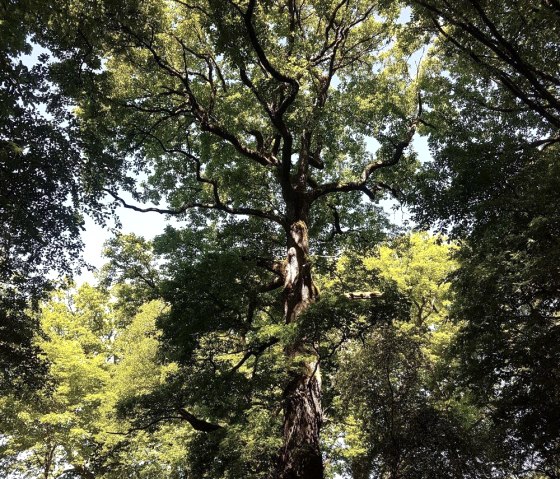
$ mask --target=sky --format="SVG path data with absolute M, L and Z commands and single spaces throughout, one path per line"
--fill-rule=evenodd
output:
M 179 225 L 181 224 L 169 218 L 165 215 L 155 212 L 138 212 L 119 206 L 116 210 L 116 214 L 121 224 L 120 232 L 124 234 L 133 233 L 148 239 L 152 239 L 157 235 L 162 233 L 167 225 Z M 103 243 L 114 236 L 114 222 L 109 222 L 108 226 L 101 226 L 95 222 L 91 217 L 86 216 L 85 221 L 85 228 L 82 234 L 82 239 L 84 243 L 83 257 L 86 262 L 95 268 L 99 268 L 103 265 L 105 261 L 102 256 Z M 79 285 L 85 282 L 93 283 L 95 280 L 94 273 L 83 268 L 81 272 L 75 279 L 77 284 Z M 123 194 L 122 196 L 129 204 L 134 204 L 129 195 Z

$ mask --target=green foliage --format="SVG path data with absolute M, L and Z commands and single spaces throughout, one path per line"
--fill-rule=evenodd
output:
M 523 475 L 527 469 L 539 471 L 549 478 L 558 474 L 558 327 L 557 269 L 558 257 L 558 139 L 558 89 L 555 81 L 559 39 L 557 30 L 547 28 L 557 17 L 557 6 L 550 2 L 542 2 L 538 5 L 516 2 L 469 2 L 446 11 L 441 20 L 445 25 L 428 64 L 423 78 L 427 101 L 434 108 L 425 118 L 432 127 L 426 128 L 434 161 L 421 169 L 414 198 L 416 217 L 424 226 L 435 225 L 462 239 L 455 285 L 454 319 L 466 323 L 454 345 L 454 353 L 459 358 L 461 383 L 477 403 L 487 407 L 504 468 Z M 439 6 L 441 2 L 422 1 L 418 18 L 431 18 L 430 6 Z
M 263 2 L 217 2 L 210 0 L 190 4 L 170 1 L 99 2 L 90 16 L 80 15 L 90 2 L 66 1 L 53 8 L 38 39 L 55 53 L 50 71 L 62 95 L 74 104 L 85 164 L 84 177 L 95 198 L 101 187 L 117 199 L 120 187 L 131 192 L 135 200 L 153 203 L 152 211 L 168 212 L 190 222 L 188 231 L 168 231 L 154 244 L 165 260 L 159 277 L 141 240 L 131 237 L 117 238 L 107 252 L 111 265 L 103 271 L 106 285 L 117 282 L 118 309 L 129 308 L 120 324 L 124 325 L 146 299 L 160 298 L 170 305 L 157 321 L 162 331 L 161 362 L 178 364 L 162 386 L 134 394 L 119 406 L 138 425 L 193 414 L 206 420 L 190 422 L 197 429 L 212 428 L 213 437 L 200 440 L 202 450 L 216 454 L 217 470 L 201 469 L 197 473 L 236 477 L 241 470 L 256 477 L 267 473 L 254 462 L 259 457 L 270 467 L 278 445 L 279 419 L 271 417 L 275 406 L 283 403 L 282 390 L 302 359 L 286 360 L 292 343 L 306 334 L 307 323 L 286 325 L 283 298 L 270 292 L 288 284 L 284 258 L 291 225 L 296 223 L 311 231 L 312 247 L 317 237 L 327 241 L 316 249 L 320 256 L 338 255 L 342 247 L 370 247 L 385 234 L 386 222 L 376 203 L 395 189 L 392 184 L 406 181 L 418 163 L 414 154 L 405 153 L 418 122 L 417 82 L 413 80 L 406 60 L 422 44 L 397 21 L 402 8 L 400 2 L 309 2 L 300 5 Z M 228 460 L 234 436 L 241 436 L 247 452 Z M 342 302 L 334 307 L 332 333 L 346 306 Z M 348 323 L 364 321 L 358 311 Z M 343 230 L 352 229 L 350 239 L 341 239 Z M 310 343 L 302 356 L 314 357 Z M 252 447 L 252 436 L 260 437 L 259 447 Z M 263 432 L 267 421 L 278 429 Z M 363 328 L 347 325 L 351 334 Z M 375 151 L 368 146 L 376 141 L 381 146 Z M 367 313 L 379 317 L 388 311 Z
M 559 439 L 558 210 L 558 136 L 559 118 L 557 2 L 413 0 L 407 9 L 402 1 L 252 1 L 66 0 L 53 4 L 30 0 L 0 4 L 0 187 L 0 259 L 2 395 L 2 472 L 23 476 L 266 478 L 274 469 L 282 442 L 281 410 L 292 378 L 321 372 L 327 476 L 342 471 L 355 477 L 465 477 L 558 476 Z M 134 199 L 154 206 L 134 209 L 169 213 L 186 222 L 185 229 L 169 229 L 151 244 L 133 235 L 119 235 L 108 244 L 100 288 L 85 286 L 75 293 L 58 293 L 36 313 L 30 307 L 50 286 L 46 273 L 51 269 L 68 274 L 79 251 L 83 209 L 90 207 L 100 221 L 116 207 L 99 203 L 106 191 L 118 202 L 119 189 L 131 192 Z M 406 199 L 422 228 L 435 227 L 459 242 L 451 246 L 444 237 L 416 232 L 379 245 L 392 230 L 377 203 L 389 194 Z M 427 137 L 434 160 L 423 164 L 409 146 L 417 129 Z M 21 64 L 18 55 L 31 53 L 31 40 L 50 49 L 33 68 Z M 298 246 L 298 278 L 288 276 L 286 253 Z M 302 224 L 312 250 L 294 243 L 290 227 Z M 293 288 L 304 275 L 307 280 L 298 299 Z M 51 365 L 46 385 L 34 376 Z M 369 292 L 369 299 L 356 299 L 356 291 Z M 29 401 L 30 385 L 41 389 Z
M 552 134 L 560 127 L 560 98 L 558 86 L 559 36 L 555 28 L 559 13 L 558 4 L 553 1 L 544 1 L 534 4 L 522 0 L 502 1 L 474 1 L 451 3 L 444 0 L 412 0 L 413 14 L 420 27 L 437 37 L 436 44 L 438 69 L 454 79 L 457 90 L 472 96 L 459 99 L 476 102 L 477 108 L 488 109 L 491 115 L 498 116 L 504 113 L 514 113 L 522 123 L 537 121 L 542 123 L 537 134 L 543 135 Z M 478 96 L 481 90 L 490 91 L 490 96 Z
M 105 214 L 96 209 L 98 199 L 84 184 L 84 171 L 92 167 L 92 161 L 87 165 L 81 152 L 78 130 L 69 99 L 53 86 L 52 57 L 36 43 L 49 26 L 50 17 L 57 11 L 41 1 L 25 0 L 16 2 L 4 1 L 0 3 L 0 191 L 0 307 L 2 314 L 0 349 L 2 375 L 0 389 L 38 387 L 45 369 L 30 342 L 36 328 L 36 321 L 26 312 L 54 286 L 53 275 L 69 275 L 81 261 L 79 256 L 82 248 L 83 213 L 86 209 L 101 219 Z
M 97 333 L 106 320 L 100 314 L 98 301 L 90 303 L 91 289 L 85 286 L 76 305 L 66 303 L 62 295 L 53 298 L 41 311 L 41 328 L 45 336 L 36 342 L 49 362 L 50 385 L 33 399 L 10 396 L 2 397 L 2 409 L 5 413 L 3 430 L 8 436 L 3 448 L 5 457 L 11 457 L 15 468 L 7 470 L 12 473 L 18 472 L 23 477 L 49 476 L 61 472 L 61 461 L 83 468 L 96 448 L 96 436 L 99 432 L 100 406 L 106 399 L 104 388 L 109 380 L 109 365 L 107 361 L 105 339 Z
M 63 470 L 81 477 L 119 478 L 130 477 L 266 477 L 275 463 L 276 452 L 280 446 L 280 419 L 276 411 L 282 377 L 288 372 L 282 350 L 297 334 L 313 341 L 320 356 L 325 407 L 330 411 L 324 433 L 325 451 L 329 459 L 328 476 L 340 471 L 357 478 L 401 472 L 404 477 L 488 477 L 509 467 L 502 463 L 503 444 L 496 440 L 495 422 L 485 413 L 484 404 L 460 385 L 461 371 L 449 348 L 458 337 L 467 338 L 473 326 L 450 322 L 448 313 L 452 298 L 448 281 L 458 265 L 451 257 L 457 247 L 427 233 L 417 233 L 382 244 L 369 256 L 346 255 L 336 262 L 335 270 L 320 278 L 322 300 L 306 311 L 298 325 L 289 334 L 268 311 L 273 303 L 257 302 L 252 323 L 223 323 L 219 316 L 209 312 L 205 324 L 184 317 L 184 327 L 198 338 L 195 346 L 185 346 L 191 358 L 173 362 L 179 343 L 172 349 L 156 322 L 165 321 L 172 308 L 184 303 L 152 301 L 140 306 L 125 320 L 129 307 L 118 312 L 119 304 L 106 290 L 85 285 L 76 293 L 60 292 L 42 308 L 40 318 L 44 336 L 36 339 L 50 364 L 50 384 L 32 400 L 11 395 L 2 398 L 4 440 L 2 471 L 35 477 L 47 470 L 54 477 Z M 212 432 L 198 432 L 179 414 L 182 410 L 223 426 Z M 214 300 L 196 292 L 196 287 L 209 287 L 200 274 L 190 276 L 193 295 L 203 305 Z M 352 300 L 341 295 L 350 289 L 383 293 L 374 299 Z M 146 244 L 139 248 L 138 238 L 130 238 L 138 258 L 145 258 L 146 271 L 153 267 Z M 200 256 L 200 262 L 210 274 L 212 253 Z M 174 270 L 196 266 L 197 262 L 181 264 L 175 262 L 167 267 Z M 175 290 L 165 281 L 158 280 L 158 291 Z M 143 291 L 144 283 L 132 281 L 127 287 Z M 202 242 L 199 247 L 212 250 L 212 241 Z M 116 276 L 133 279 L 129 270 Z M 525 422 L 520 430 L 531 431 Z M 118 281 L 113 290 L 120 292 Z
M 5 477 L 73 477 L 114 479 L 128 477 L 180 477 L 185 466 L 186 445 L 192 435 L 189 428 L 178 425 L 167 425 L 151 436 L 141 429 L 130 431 L 133 425 L 117 416 L 116 406 L 133 396 L 149 393 L 163 383 L 174 365 L 162 366 L 156 361 L 159 344 L 154 321 L 164 306 L 157 302 L 146 303 L 130 321 L 127 329 L 119 328 L 112 298 L 103 290 L 85 284 L 76 292 L 62 291 L 55 294 L 40 310 L 41 336 L 36 336 L 34 344 L 40 348 L 49 365 L 48 384 L 31 395 L 5 394 L 0 399 L 2 438 L 0 469 Z
M 117 301 L 115 309 L 119 317 L 120 326 L 125 327 L 143 305 L 151 299 L 159 298 L 158 284 L 159 276 L 155 263 L 151 244 L 142 238 L 132 234 L 118 235 L 107 241 L 104 246 L 103 255 L 108 261 L 99 271 L 98 278 L 100 286 L 111 291 Z
M 48 55 L 42 52 L 31 66 L 23 64 L 22 55 L 32 55 L 31 37 L 40 26 L 35 16 L 41 7 L 40 2 L 26 1 L 14 4 L 5 2 L 0 6 L 2 14 L 0 49 L 1 74 L 0 79 L 0 180 L 3 193 L 0 204 L 0 222 L 2 234 L 0 241 L 0 280 L 26 293 L 39 294 L 46 283 L 43 277 L 50 268 L 68 273 L 72 258 L 76 258 L 81 246 L 79 235 L 82 224 L 79 203 L 82 193 L 79 184 L 79 175 L 82 164 L 76 143 L 75 124 L 59 98 L 49 85 Z
M 16 390 L 21 393 L 28 388 L 32 390 L 41 386 L 48 365 L 39 356 L 40 351 L 33 343 L 33 335 L 37 328 L 37 323 L 34 317 L 26 310 L 28 306 L 26 299 L 6 287 L 2 292 L 2 298 L 0 312 L 0 359 L 2 366 L 0 381 L 0 391 Z
M 455 316 L 470 320 L 456 348 L 463 361 L 462 373 L 476 393 L 480 402 L 492 405 L 496 427 L 511 456 L 508 460 L 516 463 L 516 467 L 521 468 L 527 457 L 537 456 L 533 464 L 551 474 L 558 469 L 558 379 L 559 335 L 557 297 L 557 277 L 554 266 L 558 256 L 558 221 L 557 206 L 560 202 L 557 191 L 558 169 L 553 159 L 547 155 L 540 161 L 527 166 L 514 181 L 535 186 L 526 187 L 514 207 L 507 207 L 493 224 L 478 227 L 462 250 L 460 260 L 462 265 L 456 287 L 458 294 Z M 543 168 L 548 172 L 542 177 Z
M 455 247 L 445 243 L 443 238 L 430 236 L 426 233 L 416 233 L 379 246 L 374 255 L 359 259 L 365 267 L 366 275 L 361 279 L 370 278 L 366 289 L 376 286 L 384 295 L 396 290 L 401 296 L 401 309 L 393 308 L 392 319 L 365 330 L 359 337 L 342 344 L 337 365 L 332 380 L 335 393 L 332 404 L 335 411 L 330 431 L 338 440 L 331 443 L 331 454 L 338 459 L 337 468 L 357 478 L 376 477 L 394 477 L 397 473 L 405 477 L 491 477 L 492 460 L 486 439 L 488 431 L 484 417 L 454 383 L 450 382 L 453 363 L 449 363 L 449 347 L 458 332 L 458 326 L 449 321 L 448 313 L 450 304 L 449 282 L 456 265 L 451 256 Z M 343 259 L 338 267 L 343 283 L 355 271 L 349 259 Z M 374 309 L 381 298 L 370 301 Z M 393 295 L 389 304 L 397 304 Z

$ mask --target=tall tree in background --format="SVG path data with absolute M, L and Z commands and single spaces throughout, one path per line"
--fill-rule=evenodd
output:
M 452 317 L 468 322 L 459 337 L 457 349 L 462 361 L 463 384 L 471 390 L 482 404 L 489 405 L 498 441 L 504 448 L 504 464 L 523 474 L 528 469 L 552 478 L 558 477 L 560 436 L 558 412 L 560 401 L 558 301 L 559 231 L 558 163 L 560 76 L 559 65 L 560 39 L 557 27 L 559 10 L 557 2 L 486 2 L 472 1 L 456 4 L 428 1 L 416 1 L 418 18 L 439 37 L 427 65 L 424 87 L 426 102 L 434 108 L 424 119 L 432 126 L 426 130 L 435 162 L 424 165 L 419 180 L 418 195 L 414 199 L 417 218 L 424 226 L 437 225 L 463 239 L 459 257 L 461 266 L 456 279 L 457 302 Z
M 80 212 L 83 206 L 83 191 L 80 186 L 80 175 L 83 165 L 79 153 L 76 135 L 71 134 L 74 124 L 64 102 L 49 82 L 48 57 L 45 53 L 31 61 L 32 45 L 31 39 L 37 28 L 37 13 L 42 7 L 41 2 L 29 1 L 0 3 L 0 143 L 0 358 L 1 365 L 0 388 L 17 387 L 37 385 L 44 370 L 31 343 L 36 324 L 25 310 L 38 300 L 49 287 L 48 272 L 69 274 L 82 246 L 80 235 L 83 221 Z M 28 55 L 27 66 L 23 61 L 23 55 Z
M 122 308 L 116 297 L 103 288 L 86 285 L 76 290 L 63 290 L 52 294 L 49 301 L 42 303 L 38 317 L 41 328 L 34 339 L 50 366 L 46 385 L 31 398 L 6 390 L 0 397 L 2 443 L 0 447 L 0 472 L 2 476 L 34 479 L 73 478 L 90 479 L 94 478 L 113 479 L 128 477 L 156 477 L 174 479 L 184 477 L 188 455 L 185 443 L 194 433 L 188 425 L 171 424 L 149 431 L 134 428 L 129 422 L 118 415 L 117 405 L 131 396 L 145 394 L 158 387 L 174 365 L 163 366 L 157 362 L 159 343 L 154 321 L 164 308 L 162 302 L 152 301 L 139 306 L 135 313 Z
M 443 238 L 421 232 L 396 238 L 381 245 L 372 256 L 344 257 L 338 262 L 338 281 L 345 282 L 352 276 L 365 282 L 368 288 L 376 287 L 389 296 L 392 289 L 400 294 L 404 303 L 389 323 L 383 323 L 364 332 L 363 337 L 353 339 L 343 346 L 334 380 L 337 396 L 333 428 L 340 430 L 345 442 L 339 452 L 344 459 L 343 463 L 353 479 L 382 478 L 485 478 L 497 474 L 489 434 L 489 422 L 482 409 L 474 406 L 465 391 L 454 379 L 455 362 L 449 354 L 449 348 L 462 326 L 449 320 L 449 311 L 453 298 L 450 280 L 457 265 L 451 256 L 457 246 L 447 244 Z
M 392 192 L 414 164 L 414 156 L 405 155 L 419 120 L 422 106 L 406 60 L 420 45 L 398 20 L 401 9 L 397 2 L 262 2 L 242 1 L 107 3 L 102 5 L 100 18 L 77 19 L 80 34 L 89 40 L 89 53 L 107 60 L 102 72 L 91 70 L 81 75 L 93 77 L 94 95 L 66 82 L 67 92 L 76 96 L 82 111 L 84 135 L 94 140 L 85 147 L 86 154 L 113 153 L 122 166 L 120 179 L 106 184 L 106 190 L 118 200 L 118 187 L 133 189 L 134 178 L 125 176 L 129 168 L 146 175 L 145 190 L 134 193 L 143 201 L 165 200 L 168 207 L 131 207 L 139 211 L 155 211 L 190 218 L 202 227 L 211 219 L 222 229 L 228 215 L 238 218 L 237 225 L 248 224 L 279 243 L 260 252 L 258 261 L 272 273 L 272 281 L 260 287 L 261 292 L 283 289 L 281 312 L 286 331 L 297 327 L 300 316 L 319 296 L 313 277 L 309 246 L 314 235 L 333 226 L 334 234 L 343 232 L 345 211 L 359 210 L 364 199 L 376 202 L 387 192 Z M 324 477 L 319 437 L 323 417 L 319 360 L 314 343 L 300 334 L 282 341 L 287 376 L 282 387 L 283 441 L 278 461 L 277 478 L 313 478 Z M 243 268 L 248 276 L 238 279 L 236 271 L 216 273 L 233 275 L 228 291 L 235 295 L 226 302 L 240 308 L 252 269 Z M 375 154 L 368 150 L 367 143 L 373 137 L 380 145 Z M 191 423 L 209 431 L 217 428 L 198 419 Z M 72 59 L 60 64 L 60 72 L 77 64 Z M 255 315 L 254 306 L 248 302 L 247 323 Z M 97 27 L 99 20 L 106 27 L 100 39 Z M 58 19 L 73 18 L 70 9 Z M 206 210 L 205 217 L 191 211 Z M 283 261 L 275 254 L 283 248 Z

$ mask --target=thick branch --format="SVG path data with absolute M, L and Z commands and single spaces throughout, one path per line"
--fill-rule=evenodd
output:
M 187 210 L 196 208 L 203 209 L 212 209 L 235 215 L 242 215 L 259 217 L 273 221 L 281 225 L 285 224 L 283 219 L 272 213 L 265 212 L 252 208 L 243 207 L 235 208 L 230 207 L 222 203 L 205 203 L 193 201 L 184 203 L 179 208 L 140 207 L 128 203 L 114 191 L 104 188 L 103 190 L 111 196 L 124 207 L 131 210 L 144 213 L 153 212 L 161 214 L 176 215 L 184 214 Z
M 194 163 L 196 175 L 196 180 L 201 183 L 211 186 L 214 199 L 214 203 L 206 203 L 196 202 L 184 203 L 180 208 L 164 208 L 152 207 L 144 208 L 129 204 L 116 193 L 108 189 L 103 190 L 109 194 L 124 207 L 139 212 L 154 212 L 162 214 L 179 215 L 190 209 L 194 208 L 219 210 L 232 215 L 245 215 L 258 217 L 271 220 L 283 226 L 285 221 L 278 215 L 270 211 L 264 211 L 254 208 L 243 207 L 233 208 L 228 205 L 221 200 L 219 192 L 219 186 L 217 181 L 204 177 L 201 172 L 202 168 L 200 159 L 188 151 L 181 148 L 169 148 L 158 136 L 154 135 L 149 131 L 144 131 L 144 134 L 156 141 L 164 152 L 168 154 L 181 154 Z
M 297 80 L 286 75 L 277 70 L 270 62 L 265 53 L 257 37 L 252 21 L 253 16 L 256 5 L 256 0 L 250 0 L 246 13 L 243 15 L 250 42 L 261 64 L 270 75 L 277 80 L 292 85 L 297 90 L 299 87 Z
M 123 30 L 138 42 L 139 46 L 146 48 L 158 66 L 170 76 L 180 81 L 189 100 L 190 111 L 199 123 L 202 130 L 211 133 L 228 142 L 242 155 L 264 166 L 274 166 L 276 161 L 246 146 L 239 138 L 217 122 L 212 119 L 211 113 L 201 105 L 191 88 L 189 77 L 189 71 L 180 72 L 167 62 L 158 52 L 155 47 L 153 38 L 149 40 L 142 38 L 129 28 L 122 24 Z M 199 58 L 204 56 L 186 47 L 183 42 L 180 42 L 183 49 L 183 53 L 187 52 Z M 205 81 L 209 82 L 213 86 L 212 80 L 208 77 L 204 76 Z M 199 77 L 201 72 L 196 72 Z
M 135 432 L 149 429 L 157 424 L 164 421 L 177 420 L 186 420 L 195 430 L 203 432 L 211 432 L 223 428 L 221 425 L 210 423 L 204 420 L 198 418 L 183 408 L 178 408 L 177 411 L 178 415 L 170 415 L 160 416 L 143 425 L 131 428 L 125 433 L 106 431 L 110 434 L 125 435 L 129 435 Z
M 204 420 L 199 419 L 189 412 L 183 408 L 179 408 L 178 412 L 181 418 L 189 423 L 195 430 L 203 432 L 213 432 L 224 427 L 217 424 L 210 423 Z
M 312 202 L 324 195 L 339 192 L 361 191 L 366 194 L 373 200 L 375 198 L 372 192 L 367 188 L 367 181 L 375 171 L 395 165 L 399 162 L 403 155 L 405 150 L 410 144 L 416 131 L 417 126 L 420 121 L 420 117 L 422 113 L 422 103 L 420 95 L 418 95 L 418 111 L 416 117 L 412 120 L 403 140 L 395 145 L 393 154 L 389 160 L 369 163 L 364 169 L 358 181 L 338 182 L 327 183 L 316 187 L 311 193 Z M 388 188 L 388 184 L 380 183 L 378 187 Z
M 282 135 L 283 143 L 281 169 L 281 175 L 282 185 L 286 194 L 291 194 L 289 182 L 293 137 L 283 119 L 285 113 L 297 96 L 299 89 L 299 82 L 295 79 L 284 74 L 275 68 L 269 60 L 261 44 L 258 39 L 256 31 L 253 25 L 253 17 L 256 4 L 256 0 L 250 0 L 245 14 L 240 10 L 238 6 L 235 6 L 242 15 L 244 20 L 250 42 L 252 47 L 255 52 L 260 63 L 268 74 L 278 81 L 289 85 L 291 89 L 289 93 L 272 112 L 271 118 L 274 125 Z
M 256 265 L 262 267 L 271 272 L 283 278 L 284 276 L 284 272 L 285 266 L 283 261 L 276 260 L 263 258 L 256 258 Z

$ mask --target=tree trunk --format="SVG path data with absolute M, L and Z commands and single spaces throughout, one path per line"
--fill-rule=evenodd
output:
M 52 465 L 53 463 L 53 458 L 56 447 L 57 446 L 50 446 L 50 440 L 47 444 L 47 449 L 45 453 L 45 456 L 43 472 L 43 478 L 45 479 L 49 479 L 50 474 Z
M 290 369 L 290 378 L 284 390 L 284 403 L 283 445 L 280 455 L 276 478 L 281 479 L 323 479 L 323 465 L 319 437 L 322 420 L 321 397 L 321 384 L 318 357 L 313 346 L 300 339 L 286 348 L 286 359 Z M 299 316 L 317 297 L 317 291 L 312 280 L 309 258 L 308 235 L 306 222 L 300 220 L 292 223 L 288 235 L 288 249 L 284 295 L 284 311 L 286 324 L 294 323 Z

